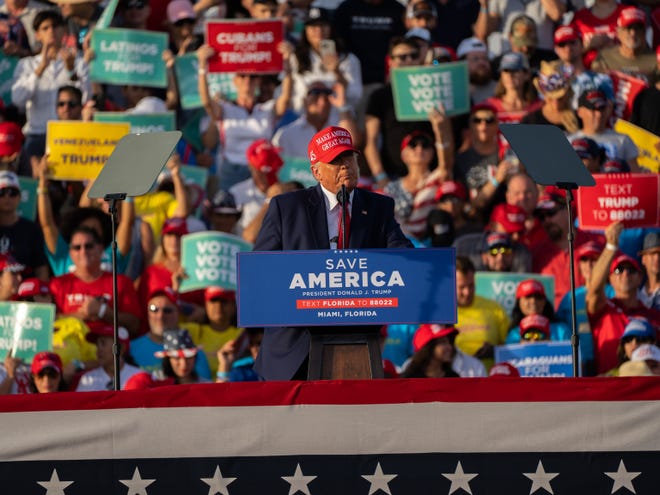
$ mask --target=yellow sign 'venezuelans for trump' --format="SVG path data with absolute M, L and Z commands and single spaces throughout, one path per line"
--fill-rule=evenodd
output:
M 660 167 L 660 138 L 646 130 L 622 119 L 618 119 L 615 124 L 614 130 L 620 133 L 628 135 L 638 148 L 639 152 L 637 159 L 638 165 L 647 169 L 653 172 L 658 172 Z
M 110 156 L 119 140 L 130 132 L 130 123 L 105 123 L 74 121 L 49 121 L 47 125 L 46 151 L 49 155 L 48 163 L 52 178 L 58 180 L 78 180 L 95 179 Z

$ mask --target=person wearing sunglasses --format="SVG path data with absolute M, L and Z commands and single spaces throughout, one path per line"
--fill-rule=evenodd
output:
M 2 239 L 0 254 L 13 256 L 19 264 L 25 265 L 25 276 L 35 276 L 43 280 L 48 280 L 49 276 L 48 266 L 44 249 L 44 238 L 41 230 L 36 223 L 19 215 L 19 208 L 22 193 L 20 183 L 16 174 L 9 171 L 0 171 L 0 239 Z
M 513 267 L 514 255 L 513 244 L 511 238 L 507 233 L 495 232 L 486 235 L 484 250 L 481 255 L 481 260 L 485 269 L 492 272 L 511 272 Z
M 512 311 L 510 328 L 505 341 L 508 344 L 521 343 L 525 331 L 521 326 L 524 319 L 530 316 L 540 316 L 547 320 L 548 325 L 547 340 L 557 341 L 570 339 L 571 332 L 568 326 L 556 317 L 553 307 L 552 302 L 547 298 L 543 284 L 535 279 L 527 279 L 518 284 L 515 295 L 516 299 Z M 527 322 L 533 321 L 537 322 L 538 318 L 532 318 Z M 538 341 L 540 336 L 536 336 Z
M 638 290 L 643 280 L 641 268 L 637 260 L 625 254 L 621 254 L 618 249 L 620 237 L 624 227 L 622 222 L 614 222 L 605 229 L 606 246 L 593 268 L 591 278 L 587 284 L 586 306 L 594 340 L 597 373 L 604 373 L 618 365 L 616 351 L 619 341 L 630 318 L 645 318 L 655 329 L 660 328 L 660 311 L 646 307 L 638 297 Z M 608 278 L 614 290 L 614 296 L 610 298 L 606 297 L 605 288 Z
M 152 291 L 149 295 L 146 305 L 146 320 L 148 324 L 148 332 L 135 339 L 131 343 L 131 352 L 138 366 L 146 372 L 158 374 L 162 367 L 161 358 L 156 358 L 155 353 L 163 350 L 164 333 L 169 330 L 175 330 L 179 328 L 180 307 L 185 306 L 179 299 L 178 294 L 170 287 L 162 287 Z M 211 375 L 206 356 L 202 352 L 195 367 L 200 376 L 210 380 Z M 188 328 L 189 324 L 184 324 Z
M 50 281 L 50 288 L 56 308 L 58 316 L 69 316 L 77 318 L 87 323 L 101 321 L 108 323 L 113 321 L 112 298 L 113 277 L 111 273 L 103 270 L 101 263 L 103 248 L 101 239 L 97 231 L 87 226 L 80 226 L 73 230 L 69 246 L 69 253 L 75 269 L 71 272 L 54 278 Z M 117 277 L 118 297 L 118 325 L 124 326 L 135 337 L 138 333 L 141 313 L 136 292 L 130 279 L 119 273 Z
M 632 76 L 647 82 L 651 80 L 657 67 L 657 63 L 655 55 L 646 42 L 646 33 L 647 17 L 645 12 L 641 9 L 631 6 L 621 10 L 617 19 L 617 25 L 616 34 L 619 44 L 601 50 L 591 66 L 592 70 L 603 72 L 621 70 Z
M 68 387 L 63 377 L 63 369 L 62 362 L 59 356 L 52 352 L 44 351 L 38 353 L 33 357 L 30 372 L 30 389 L 32 393 L 49 393 L 67 391 Z
M 657 331 L 646 319 L 640 318 L 630 318 L 623 331 L 617 349 L 618 366 L 605 373 L 605 376 L 618 376 L 624 364 L 631 361 L 635 351 L 641 347 L 650 345 L 655 346 L 658 336 Z

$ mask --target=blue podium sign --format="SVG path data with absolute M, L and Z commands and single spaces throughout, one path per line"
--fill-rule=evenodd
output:
M 573 377 L 572 360 L 572 350 L 570 341 L 551 341 L 543 342 L 503 345 L 495 347 L 495 362 L 508 362 L 519 370 L 521 376 L 542 377 Z
M 456 323 L 455 270 L 455 249 L 441 249 L 410 249 L 242 252 L 238 253 L 238 323 L 240 327 L 283 326 L 368 325 L 392 323 Z

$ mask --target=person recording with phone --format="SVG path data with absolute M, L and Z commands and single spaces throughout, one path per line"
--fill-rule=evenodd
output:
M 323 129 L 314 135 L 308 146 L 308 158 L 311 164 L 311 171 L 319 185 L 273 197 L 254 246 L 254 251 L 325 250 L 333 249 L 396 248 L 409 248 L 413 245 L 404 235 L 394 216 L 394 201 L 390 198 L 356 188 L 358 181 L 358 152 L 354 146 L 352 136 L 346 129 L 334 126 Z M 310 342 L 310 333 L 316 330 L 312 327 L 267 327 L 255 365 L 256 372 L 265 380 L 306 379 Z M 364 331 L 379 332 L 380 326 L 360 328 Z M 324 327 L 324 331 L 333 331 L 335 327 Z M 339 327 L 337 331 L 345 331 L 345 327 Z

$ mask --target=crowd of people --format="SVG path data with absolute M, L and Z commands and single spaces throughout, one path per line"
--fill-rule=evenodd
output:
M 45 138 L 49 121 L 91 121 L 99 110 L 152 115 L 174 110 L 182 138 L 151 192 L 120 202 L 117 228 L 121 385 L 125 390 L 166 384 L 258 380 L 253 367 L 264 330 L 237 328 L 235 292 L 214 286 L 191 292 L 178 292 L 182 278 L 181 237 L 208 229 L 232 234 L 254 244 L 272 198 L 310 184 L 279 178 L 291 161 L 309 161 L 307 145 L 315 134 L 330 125 L 346 128 L 358 150 L 359 187 L 392 197 L 396 221 L 416 248 L 453 246 L 456 250 L 456 298 L 459 318 L 455 325 L 389 325 L 383 328 L 383 351 L 389 377 L 460 377 L 516 374 L 516 369 L 494 361 L 495 345 L 570 339 L 571 325 L 568 238 L 574 237 L 577 315 L 583 376 L 660 374 L 660 228 L 628 229 L 619 221 L 598 232 L 568 226 L 569 207 L 580 224 L 580 213 L 561 190 L 536 184 L 500 132 L 499 123 L 546 124 L 560 128 L 590 173 L 658 173 L 639 166 L 640 151 L 629 136 L 612 129 L 618 117 L 660 137 L 660 9 L 647 1 L 566 0 L 313 0 L 119 0 L 111 27 L 166 32 L 170 43 L 161 60 L 168 74 L 166 88 L 102 84 L 90 77 L 91 37 L 107 2 L 94 0 L 5 0 L 0 7 L 0 47 L 5 58 L 18 58 L 8 95 L 0 103 L 0 300 L 55 304 L 56 312 L 52 349 L 37 353 L 29 367 L 9 350 L 0 369 L 0 394 L 111 389 L 113 376 L 112 327 L 111 227 L 107 204 L 86 196 L 93 182 L 53 180 Z M 215 53 L 204 37 L 205 20 L 282 18 L 285 38 L 276 48 L 285 60 L 280 74 L 234 73 L 235 97 L 212 93 L 207 62 Z M 449 116 L 439 103 L 420 121 L 398 120 L 390 76 L 395 69 L 438 65 L 464 61 L 468 71 L 471 108 L 463 115 Z M 554 295 L 531 275 L 517 285 L 512 311 L 474 292 L 476 272 L 540 274 L 554 278 Z M 175 69 L 176 57 L 195 54 L 201 109 L 183 109 Z M 38 181 L 36 220 L 19 215 L 23 177 Z M 182 164 L 208 170 L 206 190 L 185 179 Z M 643 86 L 633 99 L 617 91 L 622 77 Z

